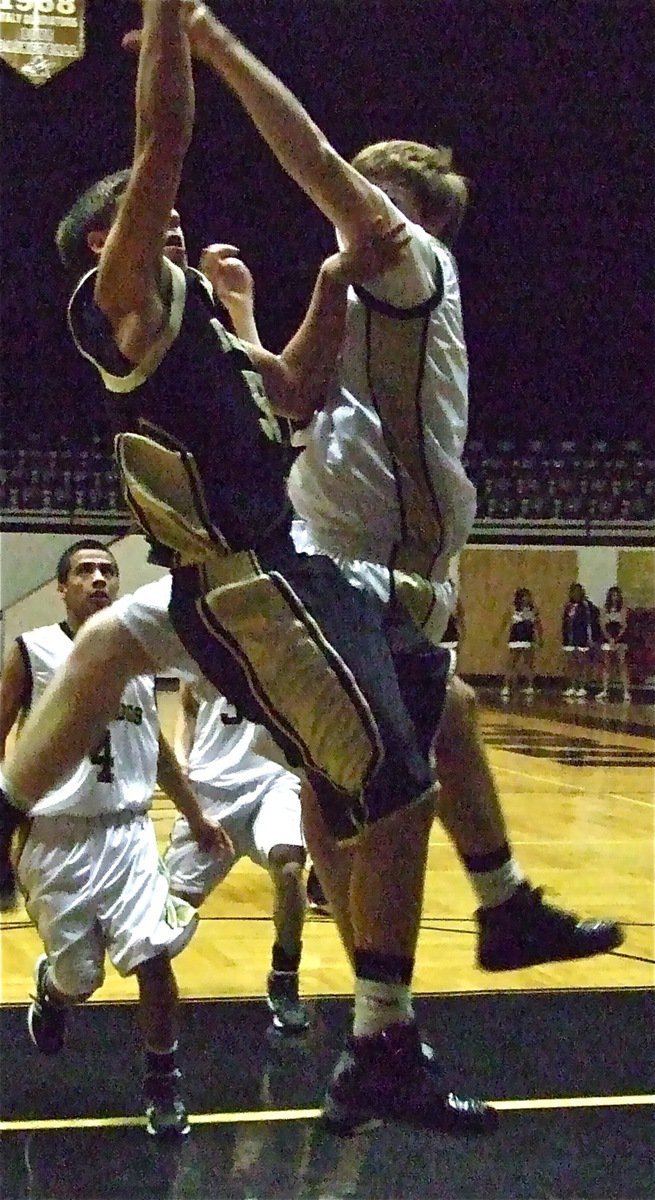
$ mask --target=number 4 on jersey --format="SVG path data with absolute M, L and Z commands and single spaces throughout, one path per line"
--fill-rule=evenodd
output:
M 111 739 L 109 730 L 107 730 L 102 741 L 93 753 L 89 756 L 92 764 L 99 767 L 97 781 L 103 783 L 112 783 L 114 778 L 112 770 L 114 761 L 111 751 Z

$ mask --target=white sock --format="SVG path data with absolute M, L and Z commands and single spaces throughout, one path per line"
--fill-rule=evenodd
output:
M 525 876 L 516 860 L 512 857 L 500 867 L 484 872 L 469 872 L 469 879 L 474 889 L 481 908 L 490 908 L 498 906 L 508 900 L 516 891 L 519 885 L 525 880 Z
M 391 1025 L 400 1023 L 409 1024 L 414 1020 L 411 991 L 408 985 L 397 983 L 386 983 L 374 980 L 355 978 L 355 999 L 353 1033 L 354 1037 L 373 1036 Z

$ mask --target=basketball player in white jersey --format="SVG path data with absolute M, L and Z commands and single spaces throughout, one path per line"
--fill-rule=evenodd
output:
M 267 981 L 267 997 L 275 1028 L 288 1033 L 306 1029 L 310 1021 L 305 1006 L 299 1001 L 298 980 L 305 913 L 304 863 L 306 855 L 302 833 L 299 776 L 259 754 L 254 747 L 259 727 L 241 717 L 236 708 L 220 696 L 212 700 L 200 697 L 189 683 L 182 682 L 175 748 L 179 764 L 187 776 L 207 816 L 218 822 L 231 840 L 232 852 L 219 857 L 200 848 L 183 815 L 176 820 L 164 858 L 173 892 L 197 908 L 226 877 L 239 858 L 248 857 L 268 872 L 274 889 L 273 919 L 275 931 L 271 968 Z
M 34 807 L 19 839 L 18 880 L 28 912 L 46 949 L 35 966 L 35 995 L 27 1013 L 30 1038 L 43 1053 L 51 1056 L 63 1049 L 69 1005 L 88 999 L 103 983 L 106 954 L 121 976 L 136 975 L 139 990 L 140 1020 L 145 1042 L 147 1131 L 153 1135 L 186 1134 L 189 1128 L 176 1065 L 178 993 L 170 961 L 186 946 L 198 925 L 195 910 L 172 894 L 157 849 L 154 827 L 148 814 L 157 780 L 171 797 L 209 856 L 228 851 L 228 842 L 218 827 L 204 816 L 159 729 L 153 676 L 138 676 L 126 684 L 119 711 L 96 750 Z M 3 753 L 8 734 L 18 720 L 18 737 L 26 713 L 70 652 L 77 631 L 92 614 L 110 606 L 118 593 L 119 575 L 115 558 L 99 541 L 84 539 L 71 545 L 58 562 L 57 579 L 66 614 L 65 620 L 21 634 L 11 646 L 0 682 L 0 748 Z
M 307 552 L 330 554 L 351 581 L 394 603 L 400 598 L 432 641 L 440 642 L 455 600 L 448 574 L 451 559 L 467 541 L 475 514 L 475 493 L 460 462 L 467 430 L 468 374 L 457 270 L 451 249 L 467 204 L 467 180 L 453 169 L 451 150 L 404 141 L 383 142 L 366 148 L 349 164 L 342 159 L 291 93 L 202 5 L 192 0 L 189 33 L 193 53 L 219 74 L 237 96 L 281 164 L 335 226 L 340 244 L 348 244 L 381 215 L 405 226 L 407 237 L 402 262 L 362 287 L 350 288 L 346 331 L 335 384 L 297 443 L 305 447 L 291 471 L 289 492 L 302 522 L 293 529 L 297 547 Z M 478 961 L 488 969 L 505 969 L 554 958 L 579 957 L 616 948 L 624 937 L 615 922 L 584 921 L 544 903 L 540 889 L 531 888 L 513 857 L 499 799 L 479 733 L 473 691 L 454 678 L 434 744 L 441 783 L 440 816 L 456 844 L 480 901 Z M 257 342 L 256 327 L 231 249 L 220 245 L 205 252 L 200 266 L 228 307 L 239 336 Z M 338 864 L 346 858 L 326 834 L 310 796 L 303 796 L 305 827 L 337 921 L 347 925 Z M 220 291 L 221 259 L 237 270 L 234 306 Z M 348 870 L 340 871 L 346 889 Z
M 501 801 L 480 732 L 475 692 L 453 672 L 440 722 L 434 729 L 434 749 L 441 789 L 437 812 L 457 850 L 478 901 L 478 963 L 487 970 L 511 969 L 559 958 L 577 958 L 607 951 L 619 945 L 623 935 L 614 921 L 578 920 L 577 916 L 544 903 L 540 889 L 531 889 L 513 852 Z M 254 310 L 254 281 L 247 265 L 239 258 L 236 246 L 214 242 L 202 254 L 200 268 L 211 281 L 216 297 L 225 305 L 237 334 L 249 342 L 259 342 Z M 314 541 L 312 522 L 295 522 L 294 533 L 301 524 L 299 543 L 314 549 L 317 541 L 332 545 L 332 556 L 346 568 L 350 578 L 373 591 L 387 569 L 359 560 L 355 562 L 335 552 L 344 531 L 343 520 L 330 539 L 321 533 Z M 353 443 L 335 440 L 331 452 L 345 474 L 351 468 L 350 492 L 357 512 L 367 485 L 364 448 L 359 448 L 357 467 L 350 456 Z M 333 909 L 312 866 L 306 883 L 309 907 L 324 913 Z M 449 628 L 456 622 L 461 635 L 464 622 L 459 598 L 442 634 L 443 618 L 433 619 L 430 632 L 444 647 Z M 322 462 L 315 454 L 313 469 L 320 493 L 328 496 L 333 478 L 329 453 Z M 387 500 L 389 509 L 398 504 L 390 495 Z M 377 435 L 382 442 L 382 428 Z

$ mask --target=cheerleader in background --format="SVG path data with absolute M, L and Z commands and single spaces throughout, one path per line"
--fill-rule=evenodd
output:
M 514 595 L 513 606 L 508 623 L 508 663 L 504 682 L 501 692 L 502 700 L 508 700 L 512 689 L 523 677 L 525 684 L 523 691 L 526 697 L 532 698 L 534 694 L 534 670 L 535 648 L 542 646 L 543 632 L 540 617 L 529 588 L 518 588 Z
M 615 670 L 623 689 L 623 700 L 626 704 L 631 700 L 627 661 L 627 636 L 628 610 L 625 605 L 621 589 L 617 586 L 611 586 L 607 592 L 604 606 L 600 613 L 600 625 L 603 636 L 602 647 L 602 689 L 595 698 L 598 702 L 608 701 L 612 675 Z
M 569 597 L 562 614 L 562 643 L 567 669 L 568 686 L 564 692 L 565 698 L 583 700 L 588 697 L 589 664 L 592 647 L 601 643 L 602 639 L 599 609 L 587 598 L 584 587 L 579 583 L 571 583 L 569 590 Z

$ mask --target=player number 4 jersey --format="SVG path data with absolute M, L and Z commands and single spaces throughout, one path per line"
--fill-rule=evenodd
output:
M 104 813 L 127 811 L 143 812 L 149 808 L 157 777 L 159 727 L 156 704 L 154 678 L 140 675 L 128 684 L 123 694 L 117 715 L 92 755 L 87 758 L 59 785 L 33 807 L 32 817 L 61 815 L 92 816 Z M 64 625 L 55 624 L 33 630 L 18 637 L 18 643 L 27 668 L 30 685 L 30 706 L 36 701 L 70 652 L 74 641 Z

